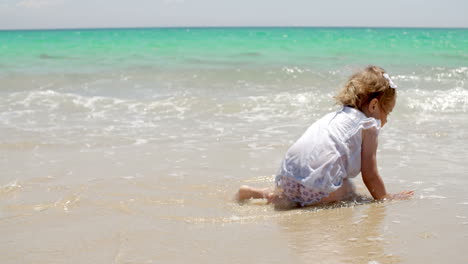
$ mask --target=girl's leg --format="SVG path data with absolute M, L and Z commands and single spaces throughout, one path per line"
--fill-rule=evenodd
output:
M 278 210 L 287 210 L 294 209 L 299 207 L 301 206 L 297 203 L 293 201 L 292 201 L 285 196 L 281 194 L 273 194 L 272 198 L 268 200 L 270 201 L 269 202 L 273 204 L 275 209 Z
M 325 204 L 334 202 L 343 201 L 348 199 L 355 195 L 355 187 L 351 180 L 345 179 L 344 178 L 342 186 L 339 189 L 332 193 L 330 193 L 328 197 L 325 197 L 321 199 L 319 203 L 321 204 Z

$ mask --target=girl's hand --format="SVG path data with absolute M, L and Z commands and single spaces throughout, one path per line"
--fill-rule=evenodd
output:
M 414 191 L 405 191 L 395 194 L 388 194 L 386 198 L 388 199 L 403 200 L 411 198 L 414 194 Z

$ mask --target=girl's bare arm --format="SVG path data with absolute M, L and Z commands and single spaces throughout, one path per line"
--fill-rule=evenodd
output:
M 378 142 L 378 134 L 375 128 L 371 128 L 366 130 L 362 130 L 362 140 L 361 163 L 361 172 L 363 180 L 367 188 L 371 194 L 373 198 L 378 200 L 386 198 L 387 194 L 384 183 L 378 171 L 376 158 Z
M 362 135 L 363 139 L 362 141 L 361 164 L 361 173 L 365 184 L 374 199 L 379 200 L 387 198 L 390 199 L 407 199 L 411 197 L 414 193 L 413 191 L 405 191 L 395 194 L 388 194 L 385 187 L 383 180 L 378 172 L 376 155 L 377 153 L 377 147 L 378 143 L 377 132 L 374 128 L 371 128 L 366 130 L 362 130 Z

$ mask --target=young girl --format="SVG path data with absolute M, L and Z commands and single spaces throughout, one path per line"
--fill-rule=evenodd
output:
M 386 124 L 388 115 L 392 112 L 396 102 L 396 86 L 385 71 L 381 68 L 376 66 L 370 66 L 351 76 L 336 98 L 343 107 L 338 111 L 326 115 L 311 125 L 299 139 L 287 152 L 276 178 L 276 189 L 272 193 L 267 189 L 258 189 L 247 186 L 241 186 L 236 197 L 240 201 L 253 198 L 265 198 L 280 208 L 324 204 L 348 199 L 355 194 L 355 189 L 350 179 L 361 173 L 365 185 L 374 199 L 404 199 L 413 196 L 413 191 L 406 191 L 393 195 L 387 193 L 382 179 L 378 171 L 376 156 L 379 130 Z

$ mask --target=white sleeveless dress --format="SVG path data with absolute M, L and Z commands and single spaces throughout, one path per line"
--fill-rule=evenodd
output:
M 340 110 L 326 115 L 311 125 L 291 148 L 287 152 L 276 177 L 276 183 L 286 197 L 302 206 L 310 205 L 319 201 L 342 186 L 343 179 L 355 177 L 361 172 L 361 158 L 362 130 L 374 127 L 374 132 L 378 134 L 381 126 L 380 121 L 372 117 L 368 118 L 359 110 L 345 106 Z

